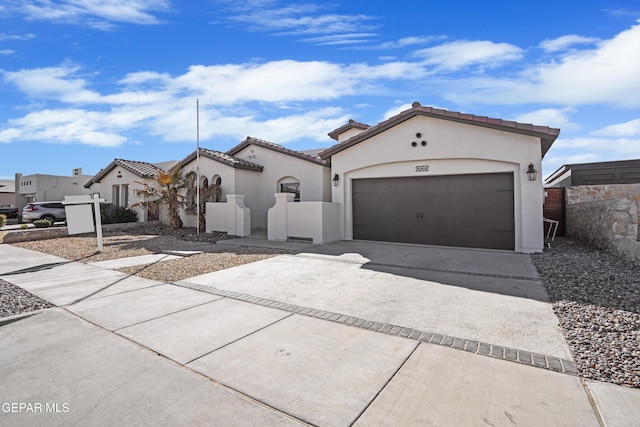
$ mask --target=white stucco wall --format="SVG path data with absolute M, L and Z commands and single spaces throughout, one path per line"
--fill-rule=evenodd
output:
M 17 182 L 16 193 L 29 197 L 35 197 L 36 201 L 62 201 L 66 195 L 85 195 L 91 193 L 84 186 L 92 177 L 87 175 L 69 176 L 71 177 L 63 176 L 40 174 L 20 176 L 19 182 Z
M 286 177 L 296 178 L 300 183 L 301 201 L 330 201 L 330 168 L 320 165 L 263 147 L 251 144 L 235 155 L 236 157 L 261 165 L 264 169 L 262 173 L 242 171 L 252 176 L 238 177 L 238 186 L 235 193 L 246 195 L 244 204 L 251 209 L 252 229 L 267 229 L 267 212 L 275 203 L 275 193 L 281 191 L 278 187 L 278 181 Z M 255 196 L 250 196 L 251 190 L 255 191 Z
M 543 249 L 542 207 L 543 201 L 542 181 L 539 175 L 536 181 L 528 181 L 526 171 L 530 162 L 537 170 L 541 171 L 541 151 L 539 138 L 422 116 L 417 116 L 332 156 L 332 173 L 339 173 L 340 185 L 332 188 L 332 201 L 343 205 L 340 217 L 342 238 L 349 240 L 353 238 L 352 221 L 351 180 L 360 178 L 403 177 L 507 172 L 514 173 L 515 248 L 516 252 L 537 252 Z M 428 172 L 416 172 L 416 166 L 428 166 Z M 428 141 L 424 148 L 421 144 L 422 140 Z M 414 141 L 418 142 L 417 147 L 410 145 Z M 415 137 L 417 133 L 421 134 L 420 138 Z
M 128 206 L 143 200 L 143 197 L 136 194 L 136 189 L 142 189 L 144 186 L 133 181 L 142 181 L 154 186 L 154 181 L 149 179 L 144 179 L 137 175 L 123 168 L 118 166 L 101 179 L 100 183 L 94 183 L 87 191 L 92 194 L 97 193 L 101 198 L 105 199 L 105 203 L 113 204 L 113 186 L 116 185 L 120 186 L 120 205 L 126 207 L 124 204 L 122 184 L 129 185 L 128 192 Z M 134 208 L 137 214 L 138 222 L 142 222 L 147 220 L 146 209 L 141 206 Z M 120 178 L 117 177 L 120 173 Z

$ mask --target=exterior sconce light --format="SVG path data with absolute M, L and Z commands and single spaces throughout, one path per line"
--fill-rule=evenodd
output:
M 527 173 L 529 181 L 535 181 L 537 177 L 537 172 L 535 169 L 533 164 L 531 162 L 528 167 Z
M 339 184 L 339 176 L 336 172 L 336 174 L 334 174 L 333 179 L 333 184 L 334 186 L 338 186 Z

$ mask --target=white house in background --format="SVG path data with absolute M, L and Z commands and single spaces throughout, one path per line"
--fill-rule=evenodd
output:
M 199 171 L 201 189 L 216 184 L 220 186 L 222 195 L 220 202 L 228 202 L 228 195 L 243 195 L 242 200 L 234 199 L 250 212 L 247 216 L 249 230 L 267 230 L 267 212 L 275 203 L 275 193 L 283 192 L 291 193 L 296 201 L 329 201 L 331 196 L 330 181 L 330 169 L 327 162 L 314 155 L 287 149 L 280 145 L 247 136 L 247 139 L 225 153 L 200 147 Z M 196 170 L 196 152 L 194 151 L 177 164 L 185 175 Z M 181 218 L 186 226 L 196 226 L 196 216 L 182 212 Z
M 166 171 L 176 164 L 176 161 L 171 161 L 153 164 L 147 162 L 118 159 L 114 159 L 109 165 L 101 170 L 86 183 L 84 187 L 88 189 L 90 194 L 98 194 L 109 204 L 125 207 L 142 200 L 135 190 L 144 187 L 134 181 L 139 181 L 154 185 L 154 179 L 160 171 Z M 135 207 L 139 222 L 159 219 L 159 213 L 153 209 L 149 210 L 142 207 Z
M 90 194 L 84 185 L 92 176 L 82 174 L 82 168 L 73 169 L 71 176 L 64 176 L 41 174 L 23 175 L 19 173 L 15 173 L 15 206 L 21 209 L 29 203 L 33 202 L 54 201 L 63 201 L 65 196 Z
M 339 206 L 339 239 L 356 239 L 465 247 L 503 249 L 521 252 L 537 252 L 543 249 L 543 191 L 541 178 L 526 172 L 541 171 L 541 160 L 559 134 L 559 129 L 519 123 L 426 107 L 414 102 L 413 107 L 372 127 L 354 121 L 328 134 L 339 143 L 320 153 L 320 157 L 330 162 L 333 183 L 331 202 Z
M 15 207 L 16 201 L 15 182 L 11 180 L 0 180 L 0 207 Z

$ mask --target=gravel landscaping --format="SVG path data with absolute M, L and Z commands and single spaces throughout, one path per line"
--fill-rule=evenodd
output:
M 53 306 L 52 304 L 28 292 L 1 279 L 0 280 L 0 318 L 34 311 L 48 308 Z
M 578 366 L 582 377 L 636 388 L 640 388 L 640 268 L 614 255 L 590 247 L 580 242 L 565 238 L 557 238 L 544 253 L 532 255 L 533 261 L 549 294 L 553 307 Z

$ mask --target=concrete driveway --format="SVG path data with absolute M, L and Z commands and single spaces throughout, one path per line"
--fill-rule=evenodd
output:
M 475 250 L 363 242 L 337 242 L 301 250 L 295 255 L 283 256 L 188 279 L 187 282 L 298 305 L 435 333 L 570 359 L 571 355 L 548 301 L 548 296 L 528 255 L 502 251 Z
M 502 252 L 472 251 L 352 242 L 342 242 L 320 247 L 296 244 L 302 251 L 190 279 L 176 285 L 140 280 L 96 266 L 74 263 L 0 244 L 0 277 L 63 306 L 0 327 L 1 425 L 318 425 L 322 426 L 375 425 L 539 425 L 598 426 L 600 419 L 627 421 L 636 415 L 640 396 L 616 389 L 616 400 L 597 393 L 612 393 L 605 387 L 584 387 L 577 375 L 537 277 L 527 256 Z M 21 404 L 41 404 L 41 411 L 18 410 Z M 255 243 L 247 239 L 226 244 Z

